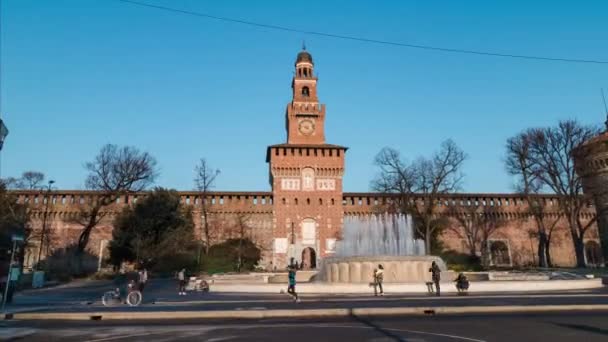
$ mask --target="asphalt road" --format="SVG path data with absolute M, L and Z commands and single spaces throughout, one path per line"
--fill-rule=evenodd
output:
M 536 342 L 543 341 L 559 342 L 564 341 L 608 341 L 608 313 L 569 313 L 567 314 L 537 315 L 446 316 L 372 318 L 358 317 L 335 320 L 272 320 L 224 322 L 177 321 L 123 322 L 86 321 L 82 322 L 24 322 L 8 321 L 0 322 L 0 338 L 12 336 L 17 340 L 30 341 L 98 341 L 241 341 L 304 341 L 308 342 L 329 341 L 475 341 L 532 341 Z
M 145 292 L 143 304 L 135 309 L 123 305 L 107 308 L 100 305 L 101 294 L 109 289 L 110 285 L 106 282 L 95 282 L 78 285 L 23 292 L 15 296 L 15 303 L 9 307 L 9 311 L 17 312 L 30 311 L 55 311 L 68 312 L 109 311 L 200 310 L 255 310 L 291 309 L 355 308 L 382 307 L 423 307 L 446 306 L 493 306 L 516 305 L 561 305 L 584 304 L 608 304 L 608 288 L 582 291 L 546 293 L 477 294 L 473 292 L 468 296 L 446 295 L 439 298 L 420 294 L 390 294 L 384 297 L 375 297 L 370 294 L 366 295 L 317 295 L 309 294 L 301 295 L 302 302 L 295 305 L 287 294 L 267 294 L 192 293 L 185 296 L 178 296 L 170 281 L 158 280 L 152 282 Z

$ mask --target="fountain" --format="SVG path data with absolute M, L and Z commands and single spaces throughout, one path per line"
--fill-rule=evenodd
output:
M 391 283 L 424 282 L 431 280 L 428 270 L 434 260 L 442 270 L 447 270 L 446 265 L 440 257 L 426 255 L 424 240 L 414 239 L 413 224 L 411 216 L 383 214 L 385 215 L 372 215 L 361 217 L 353 216 L 344 218 L 343 238 L 337 242 L 335 256 L 324 258 L 322 267 L 317 279 L 327 282 L 336 283 L 370 283 L 373 271 L 381 263 L 384 268 L 384 282 Z

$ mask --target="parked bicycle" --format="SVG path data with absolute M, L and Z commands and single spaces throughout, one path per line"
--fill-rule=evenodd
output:
M 134 307 L 140 305 L 142 301 L 143 297 L 142 293 L 136 289 L 134 282 L 130 282 L 127 287 L 127 294 L 124 302 L 130 306 Z M 112 306 L 118 304 L 123 304 L 120 288 L 115 289 L 110 291 L 105 292 L 102 297 L 102 302 L 104 306 Z

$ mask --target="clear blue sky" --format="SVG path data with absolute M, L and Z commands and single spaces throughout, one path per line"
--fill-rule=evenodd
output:
M 344 191 L 367 191 L 375 172 L 373 156 L 384 146 L 396 147 L 409 159 L 432 153 L 445 138 L 452 138 L 467 152 L 465 192 L 510 192 L 512 187 L 503 165 L 505 139 L 526 127 L 555 124 L 559 119 L 575 118 L 587 124 L 604 122 L 600 88 L 608 88 L 608 66 L 545 62 L 433 52 L 287 33 L 182 15 L 106 0 L 2 0 L 2 116 L 11 131 L 2 153 L 2 176 L 16 176 L 25 170 L 40 170 L 55 180 L 61 189 L 81 189 L 86 174 L 82 164 L 93 158 L 104 143 L 129 144 L 150 152 L 158 159 L 161 175 L 156 184 L 184 190 L 193 188 L 193 169 L 200 156 L 222 171 L 216 190 L 269 190 L 265 148 L 270 144 L 285 142 L 284 111 L 290 99 L 290 84 L 294 60 L 304 38 L 315 60 L 321 101 L 327 104 L 327 142 L 349 146 Z M 507 53 L 608 60 L 608 1 L 402 1 L 240 1 L 142 0 L 167 6 L 283 26 L 395 41 Z

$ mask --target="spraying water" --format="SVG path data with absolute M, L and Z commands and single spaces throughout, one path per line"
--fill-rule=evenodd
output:
M 383 215 L 372 215 L 360 217 L 356 216 L 348 216 L 344 218 L 343 239 L 337 242 L 335 256 L 339 257 L 362 256 L 420 256 L 425 255 L 425 245 L 423 240 L 414 238 L 412 216 L 388 214 Z

